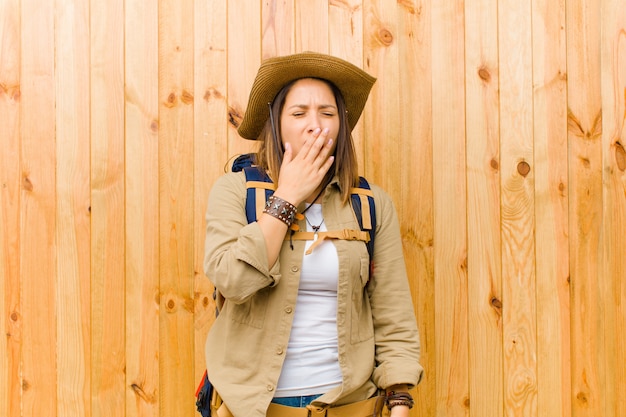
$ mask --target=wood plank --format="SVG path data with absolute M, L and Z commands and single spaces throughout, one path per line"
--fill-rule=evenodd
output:
M 240 154 L 255 151 L 258 147 L 257 141 L 244 140 L 237 134 L 236 130 L 241 122 L 247 105 L 249 93 L 261 61 L 261 30 L 259 17 L 261 12 L 260 2 L 228 2 L 228 48 L 227 53 L 228 67 L 228 89 L 227 93 L 228 107 L 228 157 L 232 158 Z
M 262 36 L 261 40 L 262 44 L 262 58 L 265 59 L 276 56 L 288 55 L 294 53 L 295 44 L 294 42 L 295 34 L 294 30 L 295 26 L 294 5 L 294 0 L 270 0 L 262 2 L 261 6 L 262 22 L 262 26 L 261 30 Z
M 0 313 L 0 335 L 7 335 L 0 344 L 0 415 L 17 416 L 20 412 L 20 394 L 21 386 L 19 382 L 21 341 L 20 292 L 20 195 L 21 180 L 20 151 L 20 30 L 20 9 L 18 0 L 0 2 L 0 116 L 0 145 L 2 149 L 0 153 Z
M 159 354 L 160 376 L 160 414 L 168 416 L 181 415 L 191 415 L 195 412 L 193 362 L 193 279 L 194 275 L 193 246 L 194 239 L 193 184 L 193 143 L 194 139 L 193 80 L 193 2 L 179 2 L 175 0 L 160 0 L 158 5 L 159 31 L 159 118 L 160 122 L 159 139 L 159 231 L 160 319 L 160 350 Z
M 569 323 L 570 303 L 569 294 L 568 185 L 567 148 L 567 76 L 565 18 L 565 3 L 546 0 L 535 0 L 532 5 L 534 104 L 534 131 L 536 247 L 537 311 L 537 407 L 539 416 L 571 416 L 570 331 Z
M 363 168 L 365 175 L 370 181 L 380 185 L 388 192 L 397 204 L 401 204 L 403 195 L 399 182 L 395 180 L 396 176 L 395 170 L 399 168 L 399 154 L 395 146 L 388 146 L 389 142 L 401 137 L 398 115 L 400 111 L 399 93 L 400 87 L 398 80 L 400 70 L 397 22 L 398 6 L 395 1 L 385 0 L 371 0 L 363 2 L 364 16 L 364 70 L 378 79 L 369 96 L 368 104 L 364 110 L 362 125 L 368 136 L 364 138 L 366 150 L 364 156 L 365 163 Z
M 159 321 L 159 184 L 159 129 L 158 62 L 158 0 L 126 0 L 125 5 L 124 21 L 125 39 L 125 133 L 125 220 L 126 282 L 125 286 L 126 310 L 125 318 L 126 332 L 126 417 L 158 417 L 160 404 L 159 385 L 160 378 L 159 371 L 160 342 Z
M 604 335 L 600 305 L 604 302 L 597 281 L 602 271 L 600 245 L 602 226 L 603 197 L 602 188 L 602 118 L 600 58 L 600 36 L 601 30 L 600 3 L 589 0 L 569 0 L 566 4 L 567 30 L 568 93 L 568 138 L 569 216 L 571 304 L 570 322 L 571 332 L 572 416 L 579 417 L 604 415 L 604 407 Z
M 296 35 L 295 40 L 296 52 L 311 51 L 325 53 L 329 53 L 329 18 L 328 14 L 329 4 L 329 0 L 319 0 L 315 1 L 303 0 L 295 0 L 295 27 Z
M 20 378 L 21 396 L 20 412 L 22 417 L 48 416 L 53 417 L 57 416 L 57 324 L 56 315 L 57 271 L 55 245 L 56 223 L 56 188 L 55 85 L 54 2 L 41 3 L 35 0 L 23 0 L 20 5 L 21 11 L 21 42 L 20 123 L 21 141 L 20 145 L 21 167 L 20 224 L 20 257 L 21 295 L 18 315 L 21 315 L 22 339 Z
M 92 306 L 91 310 L 93 347 L 92 352 L 92 412 L 94 416 L 124 415 L 125 407 L 126 375 L 125 336 L 124 328 L 125 316 L 125 286 L 124 209 L 125 205 L 124 192 L 125 155 L 124 146 L 124 29 L 110 30 L 118 25 L 123 25 L 123 0 L 103 2 L 92 1 L 90 9 L 91 65 L 91 223 L 92 230 L 91 249 Z
M 468 310 L 470 327 L 469 338 L 469 383 L 470 415 L 485 416 L 502 416 L 504 412 L 503 405 L 503 386 L 502 307 L 503 303 L 500 224 L 501 220 L 500 203 L 500 148 L 498 36 L 498 12 L 497 3 L 487 0 L 465 4 L 465 69 L 467 152 L 467 187 L 468 279 Z
M 464 71 L 463 59 L 464 47 L 464 15 L 463 2 L 458 0 L 445 0 L 432 5 L 432 114 L 433 156 L 434 252 L 435 308 L 436 370 L 437 415 L 464 416 L 468 411 L 468 319 L 467 244 L 466 203 L 461 196 L 466 196 L 466 157 Z
M 435 296 L 433 246 L 434 237 L 433 220 L 433 157 L 431 103 L 431 92 L 432 76 L 430 63 L 432 59 L 431 40 L 431 5 L 414 1 L 399 2 L 398 17 L 398 38 L 400 70 L 398 82 L 401 87 L 399 91 L 400 110 L 398 121 L 402 134 L 399 141 L 401 168 L 394 172 L 403 189 L 403 196 L 397 207 L 403 241 L 404 254 L 421 341 L 421 355 L 420 362 L 425 369 L 424 379 L 413 393 L 416 405 L 412 411 L 413 416 L 435 415 L 436 406 L 431 399 L 436 397 L 435 372 L 436 366 L 435 343 L 435 314 L 432 303 Z M 395 144 L 392 148 L 399 149 Z
M 55 53 L 56 69 L 55 73 L 56 97 L 56 228 L 55 245 L 57 261 L 56 287 L 57 343 L 56 350 L 58 415 L 82 417 L 91 415 L 90 369 L 91 365 L 90 304 L 90 182 L 90 141 L 85 139 L 90 137 L 90 55 L 89 0 L 77 1 L 55 1 Z
M 205 217 L 208 195 L 214 182 L 224 171 L 223 167 L 228 159 L 227 146 L 227 104 L 226 100 L 227 80 L 227 30 L 226 26 L 227 0 L 212 0 L 208 2 L 199 0 L 195 4 L 195 27 L 194 41 L 195 49 L 194 68 L 195 99 L 194 106 L 194 270 L 194 380 L 199 382 L 206 367 L 205 352 L 204 348 L 207 334 L 215 318 L 215 304 L 212 297 L 213 287 L 203 271 L 204 247 L 206 232 Z
M 603 304 L 601 320 L 604 324 L 604 337 L 606 348 L 604 359 L 606 372 L 604 383 L 604 407 L 602 415 L 609 417 L 616 417 L 626 415 L 626 398 L 623 391 L 626 386 L 626 324 L 626 260 L 624 249 L 626 244 L 626 148 L 626 10 L 623 1 L 611 0 L 602 2 L 601 26 L 602 30 L 601 51 L 602 125 L 603 175 L 603 196 L 602 261 L 603 269 L 600 282 Z
M 329 25 L 329 53 L 346 60 L 363 69 L 363 8 L 360 0 L 346 0 L 344 1 L 332 0 L 329 3 L 328 15 Z M 352 135 L 359 165 L 359 174 L 364 175 L 364 155 L 365 151 L 362 116 L 352 132 Z
M 534 225 L 535 203 L 534 198 L 533 121 L 531 8 L 529 3 L 507 0 L 498 4 L 500 78 L 501 204 L 501 219 L 503 300 L 504 404 L 507 416 L 537 416 L 537 372 L 536 291 Z

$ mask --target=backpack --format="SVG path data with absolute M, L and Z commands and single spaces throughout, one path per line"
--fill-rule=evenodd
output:
M 255 157 L 253 153 L 241 155 L 235 159 L 231 168 L 232 172 L 244 172 L 246 179 L 246 216 L 248 223 L 255 222 L 261 214 L 267 200 L 274 192 L 275 185 L 266 173 L 255 165 Z M 340 237 L 332 233 L 334 238 L 361 240 L 365 241 L 370 259 L 370 278 L 373 272 L 373 255 L 376 225 L 376 217 L 374 197 L 368 182 L 365 178 L 359 176 L 359 186 L 351 190 L 351 205 L 357 219 L 362 235 L 356 235 L 352 231 L 346 230 L 345 232 L 352 232 Z M 208 378 L 206 370 L 196 392 L 196 404 L 198 412 L 204 417 L 211 417 L 210 405 L 213 394 L 213 387 Z M 291 232 L 290 239 L 311 240 L 310 233 L 297 231 L 297 226 Z M 216 303 L 216 318 L 223 303 L 223 299 L 220 300 L 220 295 L 215 288 L 212 296 Z M 321 235 L 327 232 L 320 232 Z

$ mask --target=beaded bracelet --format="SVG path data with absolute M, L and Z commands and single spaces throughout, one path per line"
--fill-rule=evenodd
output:
M 267 201 L 263 212 L 268 214 L 280 220 L 288 226 L 286 227 L 290 227 L 294 221 L 297 209 L 294 205 L 272 194 Z
M 406 392 L 396 392 L 392 391 L 387 393 L 385 401 L 388 408 L 390 411 L 394 407 L 400 405 L 404 405 L 411 409 L 414 405 L 414 401 L 410 393 Z

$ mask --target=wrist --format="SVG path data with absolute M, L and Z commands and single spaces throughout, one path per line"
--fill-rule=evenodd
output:
M 283 200 L 288 202 L 296 207 L 298 207 L 298 206 L 301 202 L 295 193 L 285 189 L 277 188 L 274 192 L 273 194 Z
M 294 223 L 297 212 L 297 209 L 295 205 L 284 199 L 275 194 L 270 196 L 266 203 L 265 207 L 263 212 L 281 221 L 289 228 Z
M 396 407 L 407 407 L 407 409 L 411 409 L 414 405 L 414 401 L 411 394 L 407 390 L 403 391 L 395 391 L 388 389 L 386 391 L 385 403 L 388 409 L 391 410 Z

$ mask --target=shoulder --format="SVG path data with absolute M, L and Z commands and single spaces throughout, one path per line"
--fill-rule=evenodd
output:
M 230 172 L 226 173 L 218 178 L 213 185 L 213 189 L 228 188 L 232 187 L 241 188 L 241 187 L 245 188 L 245 183 L 246 181 L 244 171 L 238 172 Z
M 387 192 L 380 186 L 367 180 L 373 195 L 374 201 L 375 213 L 377 221 L 377 230 L 386 225 L 397 223 L 397 211 L 393 200 Z
M 216 180 L 211 189 L 209 200 L 229 198 L 236 197 L 245 198 L 246 182 L 245 176 L 243 172 L 230 172 L 221 176 Z
M 366 179 L 373 194 L 376 206 L 380 206 L 385 207 L 389 206 L 393 207 L 393 202 L 391 198 L 387 192 L 383 188 L 376 184 Z

